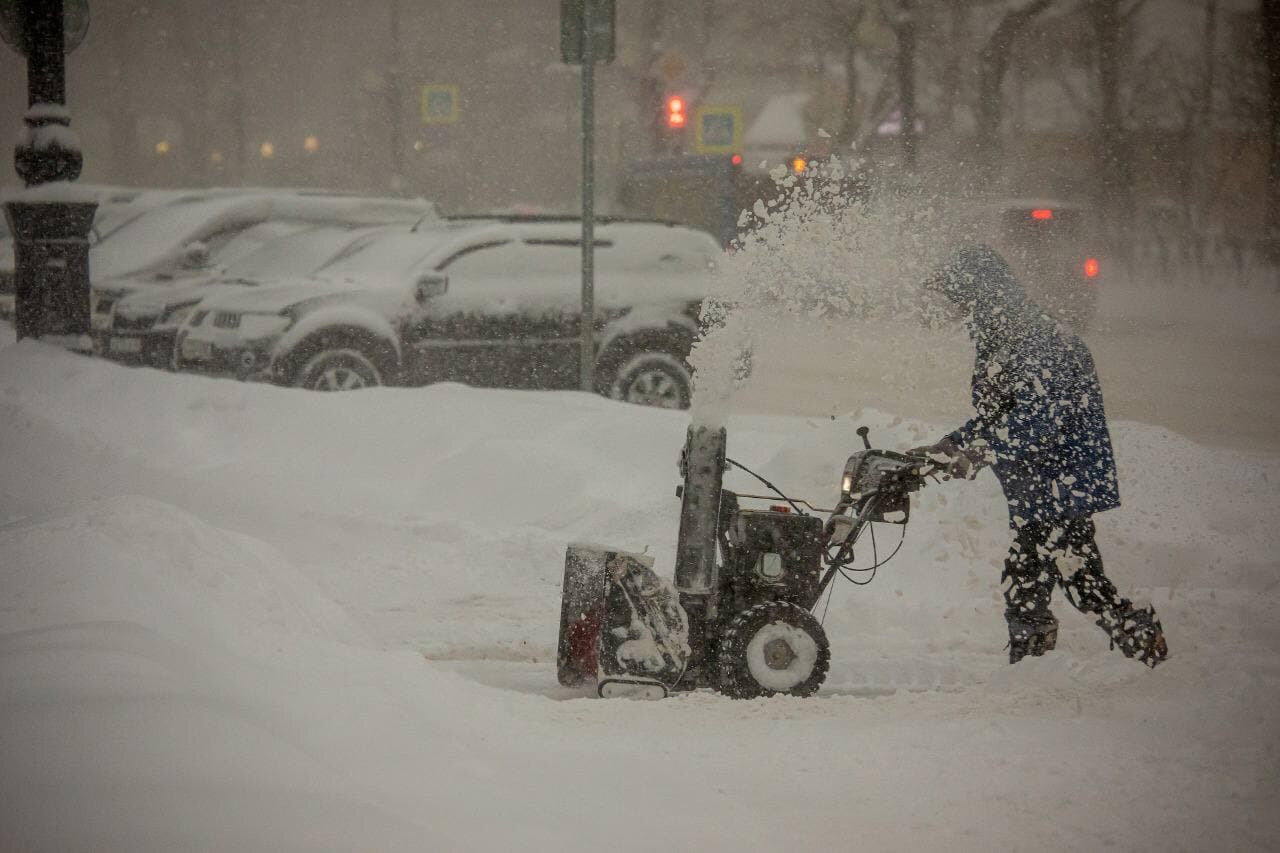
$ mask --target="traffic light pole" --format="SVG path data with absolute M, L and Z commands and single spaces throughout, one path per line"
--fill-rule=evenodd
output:
M 594 392 L 594 363 L 595 359 L 594 322 L 594 39 L 594 0 L 583 2 L 582 77 L 582 190 L 581 241 L 582 249 L 580 386 L 583 391 Z

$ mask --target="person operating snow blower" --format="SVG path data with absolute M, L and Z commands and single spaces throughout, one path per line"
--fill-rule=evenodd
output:
M 991 465 L 1007 500 L 1014 541 L 1002 572 L 1011 663 L 1054 649 L 1058 624 L 1049 606 L 1053 587 L 1060 583 L 1069 601 L 1081 612 L 1098 616 L 1097 623 L 1123 653 L 1153 667 L 1167 658 L 1167 645 L 1153 608 L 1136 608 L 1105 575 L 1091 515 L 1120 505 L 1118 482 L 1099 382 L 1090 351 L 1076 335 L 1064 329 L 1030 300 L 1002 257 L 986 245 L 961 250 L 924 285 L 963 315 L 977 351 L 971 388 L 975 416 L 937 443 L 910 451 L 948 462 L 951 475 L 970 479 L 981 466 Z

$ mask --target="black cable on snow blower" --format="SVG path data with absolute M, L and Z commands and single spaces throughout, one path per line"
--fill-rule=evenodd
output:
M 870 530 L 873 553 L 873 565 L 865 568 L 859 568 L 837 567 L 840 574 L 847 580 L 855 585 L 867 585 L 875 579 L 877 569 L 886 564 L 899 552 L 905 541 L 905 525 L 900 540 L 894 550 L 883 560 L 879 560 L 873 522 L 867 526 Z M 849 572 L 865 573 L 870 572 L 871 576 L 865 580 L 858 580 L 850 576 Z
M 725 459 L 726 463 L 742 470 L 748 474 L 754 477 L 793 507 L 798 514 L 808 516 L 793 500 L 783 493 L 772 483 L 750 469 L 733 459 L 726 457 Z
M 869 523 L 868 528 L 870 528 L 873 553 L 873 565 L 866 568 L 852 568 L 837 566 L 837 570 L 846 580 L 855 585 L 868 585 L 875 579 L 877 569 L 893 559 L 900 550 L 905 541 L 905 525 L 900 540 L 894 550 L 881 562 L 878 557 L 878 551 L 874 531 L 874 523 Z M 829 584 L 827 592 L 827 597 L 819 623 L 825 625 L 825 620 L 834 592 L 835 584 Z M 865 580 L 858 580 L 850 576 L 848 572 L 856 572 L 860 573 L 871 572 L 871 576 Z

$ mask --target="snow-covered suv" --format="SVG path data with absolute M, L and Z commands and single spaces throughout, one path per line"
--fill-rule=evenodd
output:
M 419 385 L 439 381 L 456 381 L 479 386 L 548 389 L 577 387 L 580 350 L 580 224 L 572 218 L 507 217 L 446 220 L 384 233 L 313 277 L 206 298 L 188 318 L 178 337 L 178 369 L 235 376 L 319 390 L 347 390 L 385 384 Z M 689 406 L 692 379 L 685 360 L 697 332 L 697 317 L 709 270 L 722 250 L 708 233 L 663 223 L 603 220 L 595 230 L 595 329 L 597 390 L 621 400 L 673 408 Z

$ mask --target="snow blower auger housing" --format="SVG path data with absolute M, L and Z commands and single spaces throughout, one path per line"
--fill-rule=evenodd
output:
M 812 611 L 837 574 L 844 574 L 852 563 L 854 545 L 871 522 L 907 523 L 910 495 L 935 468 L 929 460 L 870 448 L 865 427 L 859 429 L 865 448 L 847 459 L 837 508 L 825 511 L 787 497 L 770 483 L 727 457 L 725 429 L 691 426 L 681 458 L 682 486 L 676 490 L 682 501 L 673 585 L 653 572 L 651 558 L 595 545 L 570 544 L 566 555 L 558 654 L 559 683 L 571 686 L 595 681 L 599 695 L 662 698 L 672 691 L 709 687 L 738 699 L 783 694 L 806 697 L 816 692 L 826 676 L 831 653 L 824 629 Z M 743 495 L 722 488 L 726 465 L 737 467 L 763 482 L 775 495 Z M 779 497 L 787 504 L 744 509 L 741 499 L 773 501 Z M 830 512 L 824 524 L 815 512 Z

